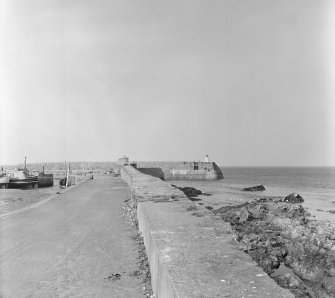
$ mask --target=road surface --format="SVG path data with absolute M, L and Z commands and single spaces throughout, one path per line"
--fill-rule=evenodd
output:
M 126 223 L 122 210 L 128 194 L 125 184 L 119 179 L 107 176 L 87 181 L 68 190 L 57 197 L 39 206 L 11 216 L 0 219 L 0 297 L 144 297 L 142 277 L 132 274 L 138 267 L 138 252 L 135 243 L 130 237 L 136 234 L 136 228 Z

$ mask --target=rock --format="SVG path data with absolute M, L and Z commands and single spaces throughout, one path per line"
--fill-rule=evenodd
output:
M 243 191 L 264 191 L 265 189 L 266 188 L 262 185 L 257 185 L 259 186 L 247 187 L 249 188 L 244 188 Z
M 249 254 L 267 274 L 271 275 L 281 286 L 288 288 L 298 297 L 335 297 L 335 222 L 322 222 L 308 219 L 308 213 L 300 204 L 289 204 L 283 198 L 282 202 L 266 200 L 256 200 L 252 202 L 231 206 L 226 206 L 212 211 L 217 215 L 221 216 L 223 220 L 230 222 L 238 241 L 245 252 Z M 299 202 L 303 198 L 293 193 L 291 202 Z M 287 266 L 287 271 L 278 274 L 277 268 Z
M 325 277 L 322 282 L 322 286 L 329 291 L 329 292 L 334 294 L 335 296 L 335 277 Z
M 263 217 L 263 213 L 267 212 L 266 211 L 266 207 L 265 209 L 264 205 L 256 204 L 250 204 L 247 209 L 251 216 L 256 219 L 259 218 Z
M 192 205 L 186 208 L 188 209 L 185 210 L 189 211 L 192 211 L 197 210 L 197 207 L 194 205 Z
M 329 210 L 328 212 L 332 214 L 335 214 L 335 210 Z
M 273 199 L 269 197 L 263 197 L 256 199 L 255 202 L 262 203 L 269 202 L 273 201 Z
M 192 197 L 188 197 L 188 199 L 194 202 L 197 201 L 201 201 L 201 199 Z
M 304 202 L 304 200 L 300 195 L 295 193 L 292 193 L 279 201 L 284 202 L 291 203 L 295 204 L 296 203 L 300 203 Z
M 117 273 L 116 274 L 112 274 L 107 277 L 107 279 L 110 279 L 114 281 L 119 280 L 121 277 L 121 275 Z
M 280 275 L 274 278 L 277 282 L 278 284 L 284 288 L 289 288 L 294 293 L 296 297 L 316 297 L 312 294 L 314 293 L 309 293 L 308 289 L 306 287 L 303 283 L 300 278 L 295 275 L 290 273 L 287 273 L 283 275 Z
M 240 212 L 237 213 L 238 218 L 238 222 L 241 224 L 246 222 L 247 221 L 248 221 L 250 213 L 248 211 L 246 207 L 242 208 L 241 208 Z
M 193 197 L 195 197 L 204 193 L 202 191 L 192 187 L 179 187 L 175 185 L 171 185 L 176 188 L 177 188 L 183 192 L 184 192 L 184 193 L 188 198 Z

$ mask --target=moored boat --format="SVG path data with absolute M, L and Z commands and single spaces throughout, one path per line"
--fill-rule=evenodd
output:
M 38 188 L 38 176 L 33 174 L 27 170 L 26 164 L 26 160 L 27 158 L 25 156 L 24 164 L 24 168 L 22 169 L 17 169 L 6 175 L 9 179 L 8 186 L 8 188 L 16 188 L 23 189 L 34 188 Z
M 65 188 L 67 184 L 66 183 L 67 181 L 67 177 L 63 177 L 65 178 L 60 179 L 59 184 L 60 186 Z
M 9 174 L 9 177 L 8 188 L 17 188 L 21 189 L 34 188 L 38 188 L 38 176 L 31 175 L 26 169 L 20 170 L 22 169 L 18 169 Z
M 59 183 L 60 187 L 67 188 L 69 186 L 71 186 L 70 168 L 70 166 L 68 166 L 67 173 L 66 177 L 65 177 L 61 179 L 60 179 Z

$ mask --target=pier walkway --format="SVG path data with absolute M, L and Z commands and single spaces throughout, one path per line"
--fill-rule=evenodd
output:
M 128 193 L 125 183 L 118 179 L 107 176 L 87 181 L 70 189 L 56 197 L 39 206 L 11 216 L 0 219 L 0 297 L 139 297 L 143 297 L 143 288 L 142 277 L 134 276 L 130 273 L 138 270 L 138 252 L 135 243 L 130 237 L 136 235 L 136 228 L 126 223 L 122 208 L 127 197 Z

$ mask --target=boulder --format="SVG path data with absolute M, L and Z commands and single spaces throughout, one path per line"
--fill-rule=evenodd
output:
M 244 188 L 243 191 L 264 191 L 265 189 L 266 188 L 262 185 L 257 185 L 259 186 L 247 187 L 249 188 Z
M 295 193 L 292 193 L 279 201 L 284 202 L 291 203 L 295 204 L 296 203 L 300 203 L 304 202 L 304 200 L 300 195 Z
M 202 195 L 203 193 L 202 191 L 192 187 L 179 187 L 175 185 L 171 185 L 176 188 L 177 188 L 183 192 L 184 192 L 184 193 L 188 198 L 193 197 L 195 197 L 199 195 Z

